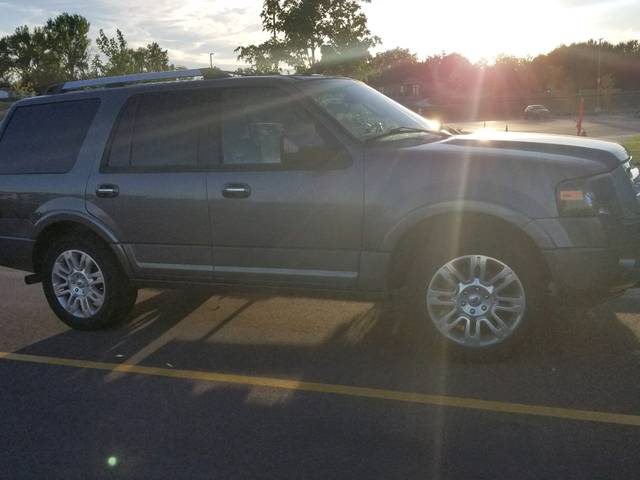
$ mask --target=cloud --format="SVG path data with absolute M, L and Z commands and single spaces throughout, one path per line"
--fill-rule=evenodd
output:
M 44 23 L 47 18 L 63 12 L 77 13 L 86 17 L 91 23 L 91 35 L 95 38 L 100 28 L 112 36 L 118 27 L 133 47 L 156 41 L 167 50 L 173 63 L 190 67 L 208 65 L 210 52 L 215 52 L 214 62 L 222 68 L 235 68 L 238 64 L 234 50 L 237 46 L 264 40 L 259 17 L 261 2 L 253 0 L 216 0 L 212 1 L 196 0 L 124 0 L 54 1 L 34 0 L 26 7 L 19 1 L 0 2 L 0 9 L 3 13 L 0 23 L 0 33 L 9 33 L 19 24 L 35 25 Z

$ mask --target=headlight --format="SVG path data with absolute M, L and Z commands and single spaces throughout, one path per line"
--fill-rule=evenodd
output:
M 557 188 L 557 196 L 558 208 L 560 215 L 567 216 L 579 216 L 620 215 L 621 211 L 617 198 L 616 189 L 609 174 L 590 178 L 565 181 L 559 184 Z

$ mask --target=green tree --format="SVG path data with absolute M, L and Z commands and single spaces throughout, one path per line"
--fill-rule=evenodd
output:
M 370 65 L 373 72 L 380 72 L 388 70 L 392 68 L 409 64 L 414 64 L 418 62 L 417 56 L 408 49 L 398 47 L 396 48 L 377 53 L 372 59 L 371 57 Z
M 116 36 L 109 38 L 101 28 L 96 43 L 100 54 L 95 56 L 92 62 L 92 70 L 95 76 L 111 76 L 156 71 L 165 71 L 174 70 L 175 66 L 170 63 L 167 50 L 163 50 L 156 41 L 145 46 L 135 49 L 131 48 L 120 30 L 116 29 Z
M 380 42 L 379 38 L 372 35 L 368 28 L 366 15 L 362 12 L 360 3 L 368 0 L 264 0 L 261 16 L 264 31 L 270 34 L 270 39 L 258 45 L 241 46 L 237 48 L 238 59 L 250 63 L 255 73 L 279 72 L 283 63 L 292 66 L 299 72 L 356 69 L 364 67 L 369 56 L 368 49 Z
M 61 72 L 68 78 L 80 78 L 86 74 L 89 66 L 89 54 L 90 40 L 88 36 L 90 25 L 86 18 L 79 15 L 72 15 L 64 13 L 53 19 L 49 19 L 43 29 L 45 46 L 49 53 L 58 64 Z
M 54 18 L 48 20 L 44 26 L 31 29 L 27 26 L 17 27 L 13 34 L 0 38 L 0 78 L 15 84 L 18 89 L 41 92 L 50 84 L 70 79 L 82 78 L 87 73 L 90 41 L 88 37 L 89 23 L 83 16 L 64 13 Z

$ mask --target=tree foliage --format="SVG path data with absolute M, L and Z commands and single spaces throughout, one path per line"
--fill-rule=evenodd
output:
M 118 28 L 115 37 L 109 38 L 101 28 L 96 43 L 101 55 L 95 55 L 92 62 L 92 69 L 95 76 L 108 76 L 129 74 L 145 72 L 175 70 L 174 65 L 170 64 L 167 50 L 162 50 L 158 43 L 153 42 L 144 47 L 140 47 L 136 49 L 130 48 L 122 33 Z
M 31 29 L 27 26 L 19 26 L 13 34 L 0 38 L 0 78 L 7 82 L 17 83 L 19 87 L 27 90 L 40 91 L 49 84 L 72 78 L 78 78 L 86 74 L 88 68 L 89 30 L 89 23 L 83 16 L 64 13 L 54 18 L 48 20 L 44 26 Z
M 237 47 L 238 59 L 249 63 L 253 71 L 257 73 L 281 72 L 283 65 L 289 65 L 299 72 L 357 72 L 363 69 L 369 57 L 369 49 L 379 43 L 379 38 L 371 34 L 368 28 L 366 16 L 362 10 L 360 3 L 368 0 L 264 0 L 261 16 L 264 31 L 269 33 L 270 38 L 261 44 Z
M 13 34 L 0 38 L 0 83 L 9 85 L 22 94 L 42 92 L 51 84 L 65 81 L 85 78 L 89 76 L 115 75 L 141 72 L 170 70 L 175 68 L 169 61 L 167 50 L 163 50 L 156 41 L 136 49 L 129 47 L 121 31 L 117 30 L 115 38 L 108 38 L 101 29 L 96 43 L 99 53 L 90 60 L 91 41 L 89 37 L 90 24 L 87 19 L 79 15 L 64 13 L 54 18 L 49 19 L 44 25 L 31 28 L 24 26 L 17 27 Z
M 561 46 L 548 53 L 539 55 L 534 58 L 520 58 L 500 54 L 492 65 L 482 61 L 472 65 L 465 57 L 455 53 L 436 55 L 420 61 L 406 49 L 394 49 L 376 54 L 369 62 L 368 82 L 379 85 L 400 83 L 408 79 L 418 80 L 428 86 L 432 95 L 451 98 L 466 98 L 484 96 L 495 98 L 524 97 L 531 95 L 572 96 L 583 92 L 595 92 L 598 82 L 598 56 L 600 60 L 601 89 L 609 93 L 615 88 L 626 90 L 640 90 L 640 42 L 634 41 L 615 43 L 590 41 Z

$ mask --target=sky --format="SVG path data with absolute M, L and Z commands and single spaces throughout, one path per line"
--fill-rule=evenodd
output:
M 420 58 L 443 52 L 459 52 L 474 62 L 483 59 L 492 62 L 498 54 L 530 56 L 546 52 L 563 43 L 602 38 L 614 42 L 640 38 L 640 0 L 436 0 L 374 0 L 362 6 L 369 19 L 369 29 L 383 41 L 376 51 L 397 47 L 408 48 Z M 0 35 L 10 34 L 19 24 L 37 25 L 62 12 L 79 13 L 91 22 L 91 35 L 94 39 L 101 27 L 110 36 L 119 28 L 134 48 L 155 41 L 168 51 L 172 63 L 188 67 L 208 66 L 210 52 L 214 52 L 214 64 L 226 70 L 240 66 L 233 51 L 237 46 L 260 42 L 266 38 L 261 29 L 259 14 L 263 0 L 0 0 Z

